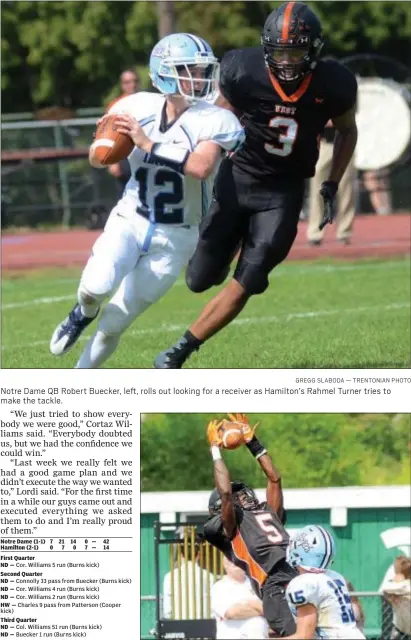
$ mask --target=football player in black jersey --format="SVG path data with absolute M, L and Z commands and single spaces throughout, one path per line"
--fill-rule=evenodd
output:
M 325 206 L 324 224 L 334 219 L 338 186 L 356 146 L 357 130 L 355 121 L 356 79 L 348 69 L 336 61 L 319 59 L 323 43 L 321 23 L 311 9 L 301 2 L 287 2 L 268 16 L 262 34 L 262 46 L 230 51 L 222 59 L 220 71 L 220 103 L 239 114 L 246 133 L 245 142 L 239 150 L 222 161 L 215 181 L 213 197 L 209 212 L 202 222 L 198 246 L 187 267 L 186 280 L 188 287 L 195 292 L 202 292 L 223 282 L 228 275 L 230 263 L 240 247 L 240 253 L 232 280 L 204 308 L 200 315 L 176 344 L 156 357 L 155 368 L 181 368 L 186 359 L 206 341 L 228 324 L 238 315 L 252 295 L 263 293 L 268 286 L 268 276 L 272 269 L 286 258 L 295 239 L 303 199 L 305 179 L 313 176 L 318 158 L 318 140 L 327 122 L 331 120 L 336 130 L 333 160 L 328 180 L 323 183 L 320 190 Z
M 229 472 L 221 456 L 221 440 L 218 433 L 219 422 L 211 421 L 208 427 L 208 435 L 214 466 L 214 478 L 216 487 L 210 496 L 209 505 L 210 517 L 204 525 L 204 538 L 222 551 L 226 557 L 246 572 L 250 579 L 254 589 L 263 602 L 264 616 L 273 630 L 280 636 L 292 635 L 295 631 L 295 623 L 285 597 L 285 587 L 297 575 L 295 569 L 291 568 L 286 561 L 286 553 L 289 537 L 284 528 L 285 518 L 281 477 L 271 458 L 255 435 L 255 427 L 251 428 L 245 415 L 239 414 L 230 418 L 243 424 L 243 433 L 247 448 L 258 461 L 268 480 L 267 491 L 267 501 L 260 504 L 253 490 L 240 482 L 231 483 Z

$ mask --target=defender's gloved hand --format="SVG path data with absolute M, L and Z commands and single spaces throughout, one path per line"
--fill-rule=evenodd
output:
M 334 220 L 337 213 L 336 201 L 336 197 L 338 189 L 338 184 L 333 181 L 324 181 L 321 186 L 320 191 L 320 195 L 322 196 L 324 203 L 324 210 L 323 219 L 319 227 L 321 231 L 327 224 L 331 224 Z

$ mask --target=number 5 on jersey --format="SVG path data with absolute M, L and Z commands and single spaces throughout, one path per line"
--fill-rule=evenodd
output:
M 271 119 L 269 123 L 270 128 L 278 129 L 278 146 L 266 143 L 265 143 L 264 147 L 267 152 L 273 154 L 284 157 L 291 154 L 298 131 L 298 123 L 292 118 L 278 116 Z
M 255 517 L 257 522 L 262 530 L 266 533 L 268 540 L 274 544 L 278 544 L 283 540 L 283 536 L 273 524 L 272 518 L 270 513 L 263 513 L 255 515 Z

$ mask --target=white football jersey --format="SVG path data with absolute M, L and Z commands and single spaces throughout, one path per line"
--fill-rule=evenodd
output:
M 357 626 L 346 582 L 343 576 L 334 571 L 327 570 L 319 573 L 305 573 L 293 578 L 287 587 L 286 592 L 287 600 L 294 617 L 297 618 L 297 607 L 307 604 L 312 604 L 317 610 L 318 619 L 315 638 L 346 639 L 361 639 L 366 638 Z
M 138 211 L 153 222 L 180 225 L 197 225 L 207 212 L 214 175 L 203 181 L 177 173 L 168 167 L 156 165 L 148 162 L 148 154 L 136 147 L 128 158 L 131 170 L 131 178 L 127 184 L 121 201 L 131 216 Z M 235 151 L 243 142 L 245 134 L 238 119 L 232 112 L 204 101 L 200 101 L 192 105 L 173 122 L 166 126 L 162 125 L 165 97 L 161 94 L 139 92 L 117 101 L 109 110 L 109 114 L 126 113 L 132 116 L 139 122 L 147 136 L 155 142 L 173 143 L 192 152 L 200 141 L 215 141 L 226 151 Z

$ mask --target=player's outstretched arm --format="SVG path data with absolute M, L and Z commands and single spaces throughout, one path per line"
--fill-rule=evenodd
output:
M 281 482 L 281 477 L 280 473 L 274 464 L 272 459 L 262 444 L 254 434 L 258 424 L 252 428 L 249 423 L 246 415 L 240 414 L 235 415 L 229 414 L 231 420 L 239 422 L 243 424 L 243 435 L 247 447 L 254 457 L 256 458 L 268 480 L 267 489 L 267 503 L 278 515 L 282 519 L 284 510 L 283 505 L 283 494 Z
M 231 487 L 231 482 L 229 472 L 221 456 L 221 449 L 222 441 L 218 434 L 218 427 L 222 424 L 216 421 L 211 421 L 208 426 L 207 430 L 207 434 L 210 445 L 210 449 L 214 465 L 214 478 L 216 488 L 221 498 L 221 512 L 224 530 L 225 534 L 230 538 L 233 536 L 236 529 L 236 519 Z
M 283 640 L 312 640 L 315 636 L 317 621 L 317 610 L 315 606 L 311 604 L 305 604 L 297 608 L 297 619 L 296 623 L 297 629 L 293 635 L 287 637 Z

